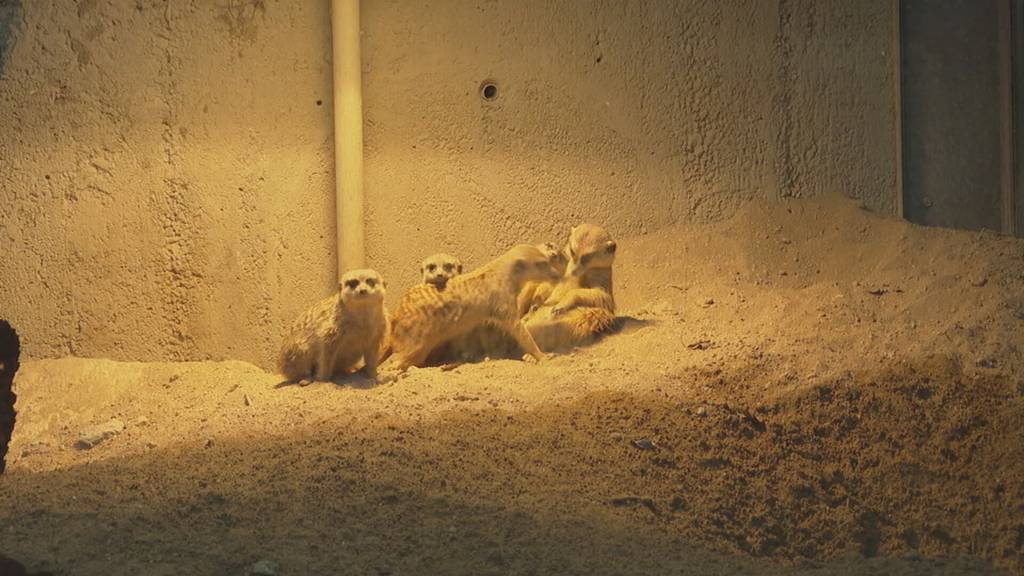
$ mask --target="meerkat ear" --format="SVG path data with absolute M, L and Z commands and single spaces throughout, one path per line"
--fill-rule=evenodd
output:
M 617 246 L 615 242 L 613 241 L 608 241 L 606 244 L 606 251 L 611 254 L 613 254 L 616 252 Z
M 463 266 L 462 264 L 458 264 L 457 267 L 457 274 L 462 274 L 463 272 Z

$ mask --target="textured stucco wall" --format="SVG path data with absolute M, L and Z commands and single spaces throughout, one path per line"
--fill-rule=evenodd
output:
M 585 219 L 605 224 L 620 238 L 681 221 L 702 221 L 725 216 L 746 198 L 845 192 L 882 211 L 893 209 L 895 131 L 890 0 L 564 0 L 448 0 L 437 2 L 362 0 L 368 261 L 389 279 L 393 302 L 415 278 L 422 256 L 444 248 L 475 266 L 513 242 L 563 238 L 570 225 Z M 28 357 L 71 354 L 129 359 L 239 358 L 267 366 L 283 327 L 299 309 L 330 290 L 334 271 L 329 2 L 325 0 L 211 0 L 205 3 L 144 0 L 22 1 L 0 0 L 0 27 L 9 20 L 14 33 L 0 36 L 4 64 L 0 77 L 0 279 L 0 315 L 20 328 Z M 483 102 L 477 89 L 489 77 L 500 87 L 497 101 Z
M 701 221 L 725 216 L 746 198 L 844 193 L 880 211 L 893 211 L 895 178 L 895 126 L 892 3 L 888 0 L 647 0 L 526 0 L 518 2 L 463 0 L 429 3 L 364 0 L 364 89 L 367 157 L 366 166 L 370 259 L 401 287 L 414 281 L 417 257 L 442 248 L 475 264 L 518 240 L 562 239 L 570 225 L 584 219 L 606 224 L 617 237 L 641 233 L 678 221 Z M 495 79 L 500 91 L 497 100 L 486 103 L 477 92 L 484 79 Z
M 281 324 L 334 285 L 333 177 L 329 9 L 327 2 L 291 1 L 33 0 L 5 7 L 13 22 L 0 79 L 0 313 L 18 328 L 28 357 L 75 355 L 136 359 L 240 358 L 265 364 L 278 342 Z

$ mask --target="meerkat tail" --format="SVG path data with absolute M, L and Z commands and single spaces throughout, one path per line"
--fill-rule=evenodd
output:
M 603 333 L 611 329 L 615 321 L 614 314 L 603 308 L 586 307 L 573 309 L 561 319 L 570 327 L 572 336 L 576 341 L 580 342 L 594 335 Z
M 601 308 L 575 308 L 558 318 L 544 317 L 539 317 L 528 320 L 526 324 L 528 329 L 538 346 L 545 352 L 551 352 L 563 350 L 592 341 L 602 333 L 608 331 L 614 324 L 615 318 L 613 313 Z

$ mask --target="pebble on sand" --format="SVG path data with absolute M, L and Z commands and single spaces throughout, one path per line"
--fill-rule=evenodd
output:
M 107 422 L 90 426 L 81 430 L 79 437 L 75 444 L 75 448 L 82 450 L 90 449 L 104 441 L 122 432 L 125 428 L 124 422 L 118 419 L 112 419 Z
M 277 563 L 269 560 L 258 560 L 250 569 L 249 574 L 252 576 L 275 576 L 278 574 L 279 566 Z

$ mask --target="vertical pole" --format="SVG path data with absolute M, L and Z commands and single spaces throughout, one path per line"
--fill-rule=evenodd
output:
M 1017 10 L 1011 5 L 1018 3 L 1014 0 L 1003 0 L 998 3 L 998 33 L 1000 60 L 1000 104 L 1003 130 L 1000 136 L 1002 175 L 1001 179 L 1002 213 L 1002 231 L 1006 234 L 1014 234 L 1016 226 L 1015 217 L 1015 173 L 1017 152 L 1015 145 L 1017 125 L 1013 103 L 1015 98 L 1014 94 L 1017 89 L 1015 82 L 1013 45 L 1015 41 L 1014 24 Z
M 360 36 L 360 12 L 359 0 L 331 0 L 331 13 L 333 56 L 334 126 L 338 278 L 347 270 L 365 267 L 364 233 L 363 149 Z
M 1010 101 L 1008 106 L 1011 114 L 1010 126 L 1011 130 L 1010 143 L 1012 150 L 1010 161 L 1012 168 L 1013 181 L 1009 191 L 1009 219 L 1012 228 L 1011 232 L 1024 237 L 1024 140 L 1021 136 L 1021 132 L 1024 128 L 1024 58 L 1024 0 L 1011 0 L 1009 11 L 1009 31 Z
M 904 218 L 904 191 L 903 128 L 902 73 L 902 0 L 892 0 L 893 37 L 891 49 L 893 61 L 894 79 L 895 133 L 895 203 L 896 215 L 900 218 Z

